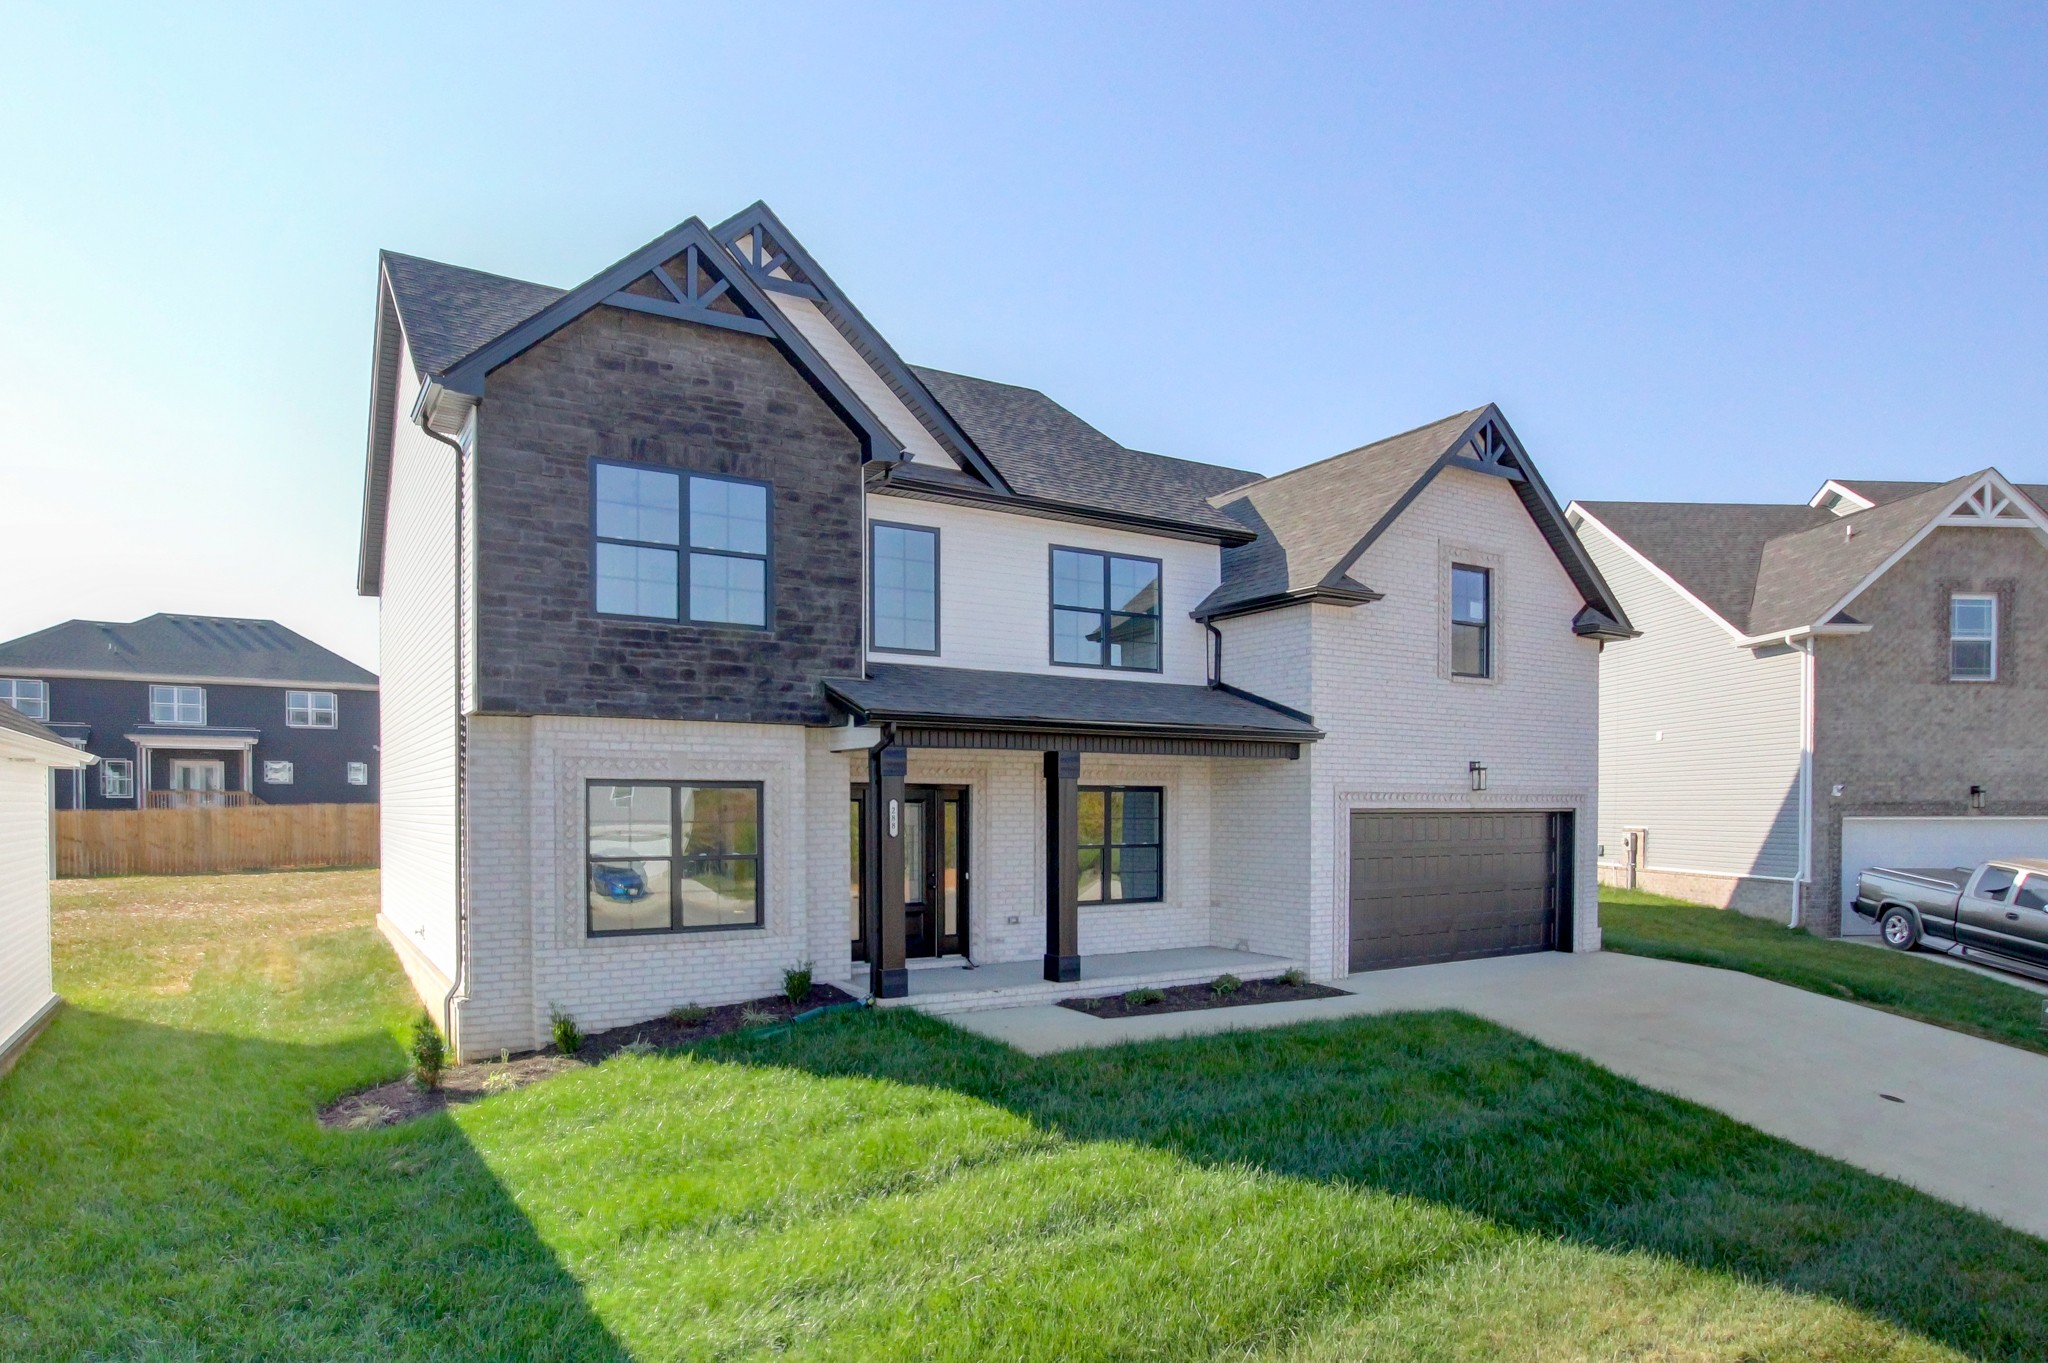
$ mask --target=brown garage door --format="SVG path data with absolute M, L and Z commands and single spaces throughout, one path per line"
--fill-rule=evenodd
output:
M 1494 813 L 1356 812 L 1352 815 L 1350 879 L 1350 968 L 1355 971 L 1550 949 L 1557 941 L 1563 877 L 1558 871 L 1569 859 L 1569 814 L 1518 811 Z

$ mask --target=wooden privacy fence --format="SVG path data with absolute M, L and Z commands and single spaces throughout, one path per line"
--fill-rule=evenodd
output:
M 268 869 L 299 869 L 375 865 L 378 858 L 378 806 L 367 804 L 264 805 L 98 811 L 55 811 L 56 875 L 78 877 L 138 874 L 186 874 Z

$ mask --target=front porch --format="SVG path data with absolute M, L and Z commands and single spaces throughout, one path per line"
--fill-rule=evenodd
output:
M 978 966 L 951 960 L 907 969 L 907 994 L 876 1000 L 879 1006 L 909 1006 L 934 1015 L 1043 1004 L 1071 997 L 1116 994 L 1143 987 L 1162 988 L 1205 983 L 1227 973 L 1244 980 L 1273 978 L 1302 963 L 1283 957 L 1217 947 L 1190 947 L 1079 956 L 1076 980 L 1047 981 L 1039 961 L 1017 961 Z

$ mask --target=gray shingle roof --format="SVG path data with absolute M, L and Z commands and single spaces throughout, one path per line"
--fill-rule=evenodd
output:
M 906 664 L 870 664 L 868 679 L 828 679 L 826 691 L 863 718 L 968 725 L 995 723 L 1062 728 L 1141 730 L 1157 733 L 1223 735 L 1296 742 L 1311 741 L 1321 736 L 1313 724 L 1234 692 L 1197 685 L 1124 680 L 1082 675 L 1015 673 Z
M 7 730 L 55 744 L 70 746 L 63 737 L 37 721 L 21 713 L 8 703 L 0 702 L 0 730 Z
M 1879 504 L 1844 516 L 1804 505 L 1581 502 L 1580 506 L 1744 634 L 1758 636 L 1825 623 L 1821 618 L 1981 475 L 1981 471 L 1943 483 L 1842 483 Z
M 442 371 L 562 296 L 564 290 L 385 250 L 381 255 L 418 372 L 423 376 Z
M 1229 531 L 1241 528 L 1207 501 L 1212 494 L 1259 480 L 1256 473 L 1133 450 L 1122 446 L 1037 390 L 911 365 L 912 372 L 1018 493 L 1031 497 Z
M 0 644 L 0 672 L 57 672 L 95 675 L 375 686 L 376 675 L 272 620 L 160 614 L 130 623 L 73 620 Z
M 1926 491 L 1942 485 L 1934 482 L 1915 481 L 1834 479 L 1830 480 L 1878 505 L 1894 502 Z M 2015 484 L 2027 497 L 2044 510 L 2048 510 L 2048 484 Z

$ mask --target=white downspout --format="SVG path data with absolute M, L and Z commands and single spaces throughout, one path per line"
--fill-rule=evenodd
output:
M 1801 925 L 1804 893 L 1812 875 L 1813 807 L 1813 780 L 1816 718 L 1816 663 L 1815 640 L 1810 635 L 1802 642 L 1800 668 L 1800 735 L 1799 866 L 1793 888 L 1793 905 L 1788 927 L 1796 928 Z

